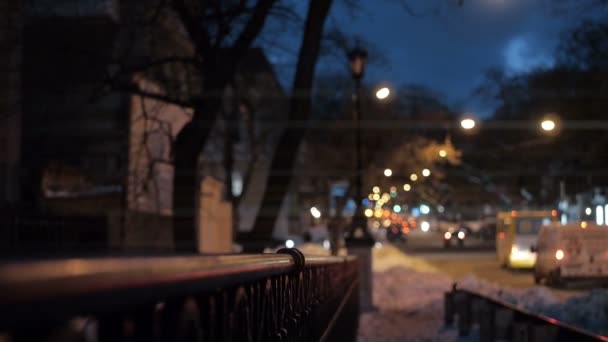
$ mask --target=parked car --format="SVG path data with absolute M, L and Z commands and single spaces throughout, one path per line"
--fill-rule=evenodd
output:
M 544 226 L 540 231 L 537 242 L 532 248 L 537 254 L 536 263 L 534 269 L 534 281 L 539 284 L 543 279 L 548 285 L 559 285 L 571 280 L 581 279 L 592 280 L 608 280 L 608 229 L 602 226 L 598 226 L 591 222 L 584 221 L 565 225 L 553 224 Z

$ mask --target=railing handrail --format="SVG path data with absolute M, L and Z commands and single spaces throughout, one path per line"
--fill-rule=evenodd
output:
M 526 319 L 535 323 L 554 326 L 564 331 L 567 331 L 587 340 L 608 341 L 608 337 L 593 333 L 548 316 L 536 313 L 502 300 L 498 298 L 476 292 L 468 289 L 456 288 L 455 290 L 491 303 L 496 306 L 516 312 L 521 316 L 526 317 Z
M 353 257 L 304 256 L 299 250 L 284 248 L 274 254 L 218 255 L 76 258 L 40 261 L 8 262 L 0 263 L 0 334 L 6 334 L 16 341 L 45 340 L 50 336 L 81 336 L 92 333 L 100 341 L 112 341 L 129 339 L 170 341 L 187 336 L 196 336 L 204 340 L 239 341 L 244 335 L 255 341 L 278 340 L 287 338 L 300 341 L 325 339 L 332 340 L 345 334 L 349 340 L 355 340 L 359 309 L 358 302 L 358 261 Z
M 221 280 L 225 286 L 230 284 L 292 271 L 297 267 L 296 262 L 292 256 L 287 254 L 234 254 L 236 255 L 190 256 L 175 256 L 74 258 L 54 260 L 15 262 L 0 264 L 0 306 L 9 305 L 65 295 L 93 294 L 97 292 L 180 283 L 204 280 L 208 283 L 198 285 L 211 289 L 215 280 Z M 311 256 L 306 259 L 304 267 L 348 261 L 354 257 Z

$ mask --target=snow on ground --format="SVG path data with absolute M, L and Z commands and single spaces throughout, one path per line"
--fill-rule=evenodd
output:
M 409 256 L 405 254 L 395 247 L 391 245 L 380 245 L 380 248 L 374 248 L 372 252 L 373 267 L 373 271 L 381 273 L 395 267 L 406 268 L 414 271 L 430 273 L 439 273 L 440 271 L 429 263 L 422 259 Z
M 443 329 L 443 293 L 450 288 L 453 280 L 436 269 L 421 259 L 408 256 L 392 246 L 387 245 L 381 248 L 373 250 L 374 291 L 373 300 L 377 310 L 369 313 L 362 314 L 360 322 L 359 341 L 456 341 L 456 331 Z
M 359 341 L 467 341 L 476 339 L 458 339 L 456 330 L 443 328 L 443 294 L 450 289 L 455 280 L 440 272 L 420 258 L 409 256 L 392 246 L 387 245 L 373 251 L 373 300 L 377 310 L 367 313 L 363 313 L 360 320 Z M 537 287 L 525 289 L 510 288 L 482 280 L 471 275 L 457 280 L 458 287 L 473 290 L 514 304 L 535 312 L 546 315 L 597 333 L 608 333 L 608 290 L 595 290 L 588 294 L 571 298 L 561 303 L 546 287 Z
M 541 314 L 601 335 L 608 335 L 608 289 L 595 289 L 587 294 L 571 297 L 563 302 L 556 298 L 548 288 L 539 286 L 527 289 L 519 289 L 502 287 L 496 284 L 481 280 L 473 276 L 469 276 L 458 280 L 458 287 L 478 292 L 513 304 L 533 312 Z

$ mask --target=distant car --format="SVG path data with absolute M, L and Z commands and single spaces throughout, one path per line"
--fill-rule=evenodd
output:
M 462 228 L 454 229 L 450 229 L 444 232 L 443 238 L 444 248 L 449 248 L 455 245 L 463 249 L 465 240 L 469 235 L 468 231 L 464 227 Z
M 407 242 L 407 238 L 403 231 L 403 227 L 400 225 L 393 225 L 387 229 L 386 233 L 386 237 L 389 242 L 398 242 L 405 243 Z

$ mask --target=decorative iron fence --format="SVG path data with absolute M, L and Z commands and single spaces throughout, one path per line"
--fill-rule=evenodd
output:
M 296 249 L 284 249 L 275 254 L 248 255 L 147 257 L 50 260 L 34 262 L 11 263 L 0 266 L 0 335 L 10 341 L 276 341 L 355 341 L 359 315 L 358 292 L 358 261 L 352 257 L 305 257 Z
M 453 290 L 444 294 L 444 318 L 446 326 L 453 325 L 455 316 L 457 316 L 458 330 L 460 336 L 470 336 L 474 326 L 478 327 L 479 341 L 494 341 L 559 342 L 575 341 L 580 342 L 589 341 L 608 341 L 607 337 L 596 335 L 569 325 L 552 318 L 530 312 L 509 303 L 477 293 L 462 289 L 457 289 L 455 284 Z

